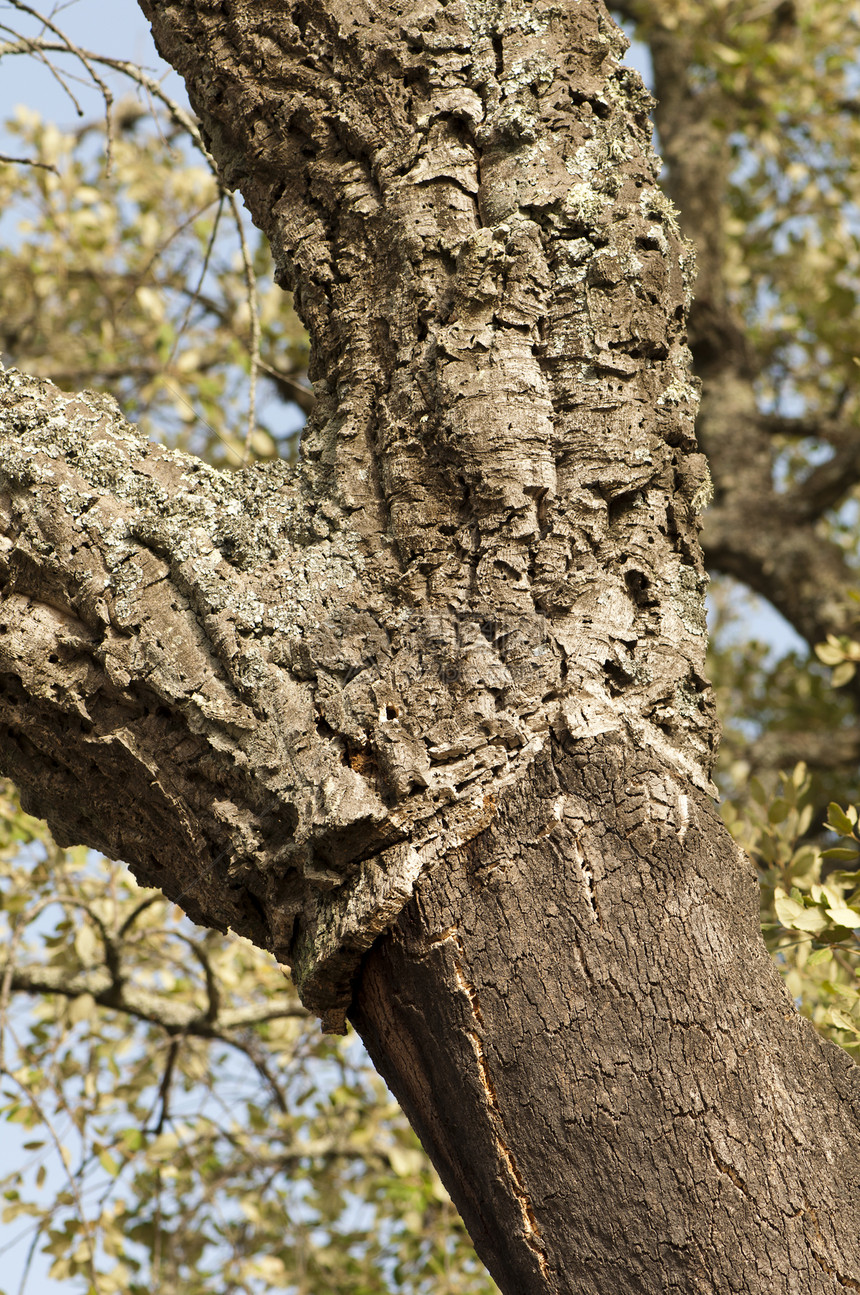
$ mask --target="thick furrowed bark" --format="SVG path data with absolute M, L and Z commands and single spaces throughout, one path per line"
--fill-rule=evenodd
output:
M 492 826 L 424 879 L 394 928 L 365 958 L 351 1019 L 433 1157 L 495 1279 L 508 1295 L 743 1292 L 747 1295 L 806 1295 L 860 1288 L 860 1072 L 798 1014 L 761 942 L 755 872 L 729 839 L 707 799 L 658 762 L 612 742 L 574 743 L 554 740 L 524 783 L 504 796 Z
M 33 803 L 92 840 L 128 839 L 143 875 L 161 850 L 158 796 L 170 791 L 172 823 L 191 825 L 186 879 L 207 921 L 236 924 L 292 963 L 305 1002 L 338 1027 L 362 956 L 418 888 L 395 928 L 365 959 L 354 1019 L 444 1173 L 487 1261 L 509 1295 L 548 1291 L 816 1291 L 857 1283 L 854 1072 L 798 1022 L 756 935 L 753 878 L 704 801 L 715 744 L 714 708 L 703 673 L 705 634 L 697 515 L 708 496 L 707 470 L 692 433 L 696 396 L 684 337 L 690 263 L 670 206 L 657 189 L 645 95 L 601 3 L 510 0 L 378 4 L 360 0 L 141 0 L 164 52 L 182 72 L 224 175 L 241 188 L 311 331 L 317 399 L 295 478 L 281 467 L 193 483 L 190 461 L 139 447 L 109 476 L 59 395 L 6 377 L 0 453 L 0 577 L 11 634 L 0 642 L 0 718 L 10 731 L 1 759 L 26 775 Z M 87 825 L 68 795 L 77 758 L 114 742 L 135 753 L 140 806 L 97 804 Z M 34 664 L 24 624 L 40 593 L 49 653 Z M 151 610 L 147 552 L 155 555 L 162 605 Z M 154 720 L 192 745 L 154 741 Z M 129 723 L 119 705 L 143 694 Z M 56 781 L 50 756 L 69 746 Z

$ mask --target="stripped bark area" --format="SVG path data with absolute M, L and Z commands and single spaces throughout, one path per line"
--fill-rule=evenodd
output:
M 709 497 L 709 474 L 692 432 L 697 403 L 685 337 L 692 259 L 658 185 L 644 87 L 620 62 L 626 44 L 598 1 L 436 0 L 386 4 L 341 0 L 141 0 L 163 53 L 182 73 L 223 177 L 241 190 L 311 333 L 316 402 L 296 472 L 281 464 L 227 475 L 141 440 L 109 402 L 6 373 L 0 409 L 0 763 L 58 834 L 126 857 L 142 881 L 160 885 L 197 920 L 243 932 L 291 966 L 304 1001 L 333 1030 L 352 1017 L 422 1136 L 503 1291 L 830 1291 L 858 1276 L 857 1242 L 856 1193 L 855 1071 L 798 1020 L 757 938 L 752 875 L 707 804 L 717 727 L 704 670 L 705 630 L 698 514 Z
M 859 1277 L 856 1226 L 860 1170 L 860 1085 L 848 1055 L 815 1034 L 793 1005 L 759 937 L 757 877 L 746 858 L 728 845 L 710 800 L 656 758 L 609 736 L 585 742 L 553 737 L 519 785 L 505 793 L 491 827 L 423 879 L 394 929 L 368 956 L 352 1020 L 439 1167 L 483 1259 L 503 1290 L 603 1295 L 607 1292 L 835 1292 L 854 1288 Z M 590 882 L 572 862 L 586 859 Z

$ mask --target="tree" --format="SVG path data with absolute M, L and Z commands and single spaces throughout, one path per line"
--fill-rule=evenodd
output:
M 316 402 L 298 470 L 276 463 L 228 476 L 143 441 L 110 403 L 8 372 L 3 386 L 3 626 L 0 643 L 2 763 L 57 834 L 124 857 L 199 920 L 246 934 L 291 964 L 305 1002 L 336 1030 L 348 1012 L 435 1161 L 502 1290 L 833 1290 L 856 1284 L 857 1081 L 850 1061 L 799 1018 L 757 936 L 755 876 L 710 807 L 714 712 L 705 678 L 698 512 L 709 495 L 684 336 L 691 259 L 656 180 L 641 82 L 616 62 L 623 44 L 601 5 L 485 4 L 359 8 L 316 2 L 284 6 L 144 5 L 165 55 L 181 70 L 225 180 L 239 186 L 311 333 Z
M 246 942 L 195 927 L 157 894 L 138 887 L 125 868 L 80 850 L 62 850 L 0 784 L 0 1117 L 3 1122 L 0 1206 L 3 1290 L 38 1290 L 43 1263 L 53 1279 L 103 1295 L 164 1289 L 244 1295 L 287 1285 L 293 1295 L 336 1295 L 345 1289 L 404 1293 L 493 1291 L 443 1187 L 356 1041 L 322 1036 L 276 962 Z M 128 378 L 119 391 L 125 413 L 183 448 L 202 444 L 207 461 L 241 464 L 249 419 L 243 414 L 252 355 L 246 260 L 206 162 L 183 145 L 174 120 L 142 116 L 126 98 L 113 110 L 110 171 L 102 121 L 65 133 L 22 111 L 9 126 L 17 152 L 33 163 L 0 170 L 7 220 L 22 222 L 0 257 L 0 328 L 17 365 L 68 387 L 114 386 L 118 355 Z M 250 453 L 271 458 L 272 438 L 285 421 L 282 405 L 266 397 L 267 384 L 295 395 L 284 374 L 286 353 L 301 377 L 302 335 L 285 293 L 266 283 L 265 249 L 254 249 L 260 373 Z M 203 429 L 188 413 L 202 407 Z

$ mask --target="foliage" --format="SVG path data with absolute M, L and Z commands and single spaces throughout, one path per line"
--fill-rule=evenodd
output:
M 859 412 L 854 358 L 860 353 L 858 250 L 860 185 L 856 159 L 860 145 L 860 99 L 857 80 L 860 57 L 860 2 L 854 0 L 629 0 L 619 6 L 640 39 L 649 44 L 670 36 L 682 45 L 697 97 L 695 109 L 717 123 L 731 162 L 724 209 L 725 272 L 757 361 L 764 360 L 760 393 L 762 407 L 838 415 L 856 425 Z M 786 478 L 805 473 L 818 446 L 786 447 Z
M 490 1292 L 495 1289 L 476 1258 L 441 1182 L 358 1044 L 322 1036 L 275 961 L 243 940 L 196 928 L 156 892 L 141 889 L 123 866 L 54 844 L 44 825 L 22 813 L 8 784 L 0 789 L 0 939 L 5 952 L 0 974 L 0 1116 L 23 1132 L 22 1164 L 0 1177 L 3 1223 L 17 1222 L 32 1231 L 31 1251 L 41 1247 L 52 1258 L 51 1277 L 97 1294 L 172 1290 L 194 1295 L 276 1289 L 309 1295 Z
M 828 846 L 810 835 L 814 813 L 811 778 L 804 764 L 798 764 L 790 774 L 780 773 L 774 793 L 755 778 L 749 783 L 750 801 L 743 815 L 730 801 L 723 805 L 723 816 L 732 833 L 758 867 L 761 875 L 762 923 L 765 938 L 793 996 L 818 1029 L 860 1059 L 860 840 L 857 808 L 830 804 L 824 826 L 840 843 Z
M 274 285 L 268 244 L 257 238 L 250 281 L 243 263 L 242 236 L 247 237 L 206 163 L 190 153 L 188 139 L 168 119 L 144 120 L 131 103 L 117 109 L 110 170 L 106 169 L 104 128 L 98 124 L 65 134 L 24 108 L 5 127 L 40 166 L 0 165 L 0 205 L 10 226 L 0 258 L 0 347 L 6 361 L 70 390 L 88 387 L 108 391 L 119 400 L 126 414 L 153 436 L 183 444 L 216 464 L 234 468 L 243 461 L 251 352 L 251 308 L 259 311 L 259 371 L 268 376 L 269 398 L 258 404 L 250 448 L 257 458 L 292 454 L 302 412 L 285 408 L 284 400 L 299 400 L 309 409 L 312 397 L 306 381 L 307 340 L 286 296 Z

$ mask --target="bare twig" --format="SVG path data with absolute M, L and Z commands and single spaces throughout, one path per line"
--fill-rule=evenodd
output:
M 59 175 L 58 169 L 53 164 L 44 162 L 32 157 L 18 157 L 0 153 L 0 163 L 30 166 L 47 170 Z

